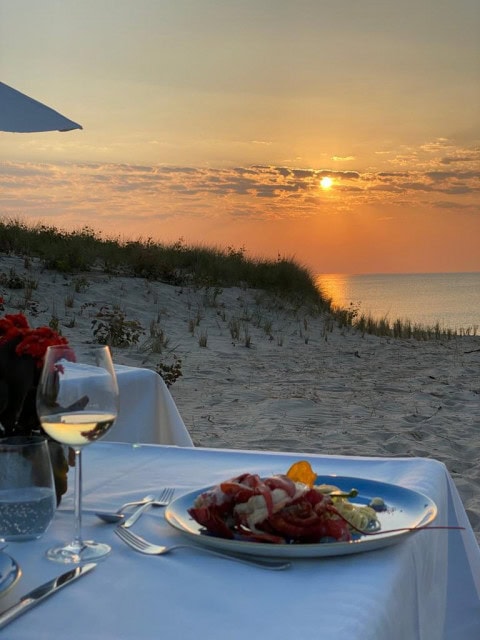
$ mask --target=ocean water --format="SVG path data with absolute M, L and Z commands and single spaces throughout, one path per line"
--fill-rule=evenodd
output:
M 344 274 L 320 274 L 315 278 L 323 294 L 331 299 L 335 305 L 346 308 L 351 304 L 361 312 L 376 319 L 386 318 L 391 322 L 398 319 L 431 327 L 438 323 L 442 329 L 463 330 L 471 330 L 476 327 L 480 334 L 480 272 L 470 273 L 389 274 L 348 275 Z

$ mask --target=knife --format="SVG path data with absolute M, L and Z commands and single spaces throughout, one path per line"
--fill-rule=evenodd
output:
M 88 563 L 68 571 L 34 589 L 25 595 L 16 603 L 4 611 L 0 616 L 0 629 L 34 606 L 38 604 L 50 595 L 69 584 L 78 578 L 87 573 L 96 567 L 96 563 Z

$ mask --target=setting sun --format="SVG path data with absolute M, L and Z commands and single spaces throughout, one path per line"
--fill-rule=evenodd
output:
M 332 187 L 333 181 L 330 177 L 326 176 L 324 176 L 320 181 L 320 185 L 322 188 L 323 189 L 328 189 Z

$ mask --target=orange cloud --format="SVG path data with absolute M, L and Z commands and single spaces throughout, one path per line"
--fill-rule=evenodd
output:
M 409 248 L 422 251 L 415 234 L 425 235 L 431 227 L 444 228 L 446 237 L 438 243 L 438 257 L 452 251 L 451 237 L 468 232 L 462 243 L 479 236 L 478 195 L 480 188 L 477 150 L 457 150 L 444 155 L 446 145 L 437 143 L 438 156 L 413 166 L 399 162 L 392 171 L 351 171 L 266 165 L 254 165 L 219 169 L 201 167 L 100 163 L 68 163 L 58 164 L 5 162 L 0 165 L 0 210 L 3 216 L 24 218 L 28 221 L 46 221 L 61 228 L 74 229 L 87 225 L 107 235 L 142 236 L 161 241 L 174 241 L 183 236 L 187 242 L 215 243 L 245 246 L 252 253 L 276 256 L 278 252 L 299 255 L 311 264 L 330 260 L 320 271 L 360 271 L 379 260 L 387 271 L 404 265 L 406 257 L 420 268 L 420 260 Z M 319 186 L 320 178 L 326 174 L 334 180 L 332 188 L 323 191 Z M 472 260 L 464 253 L 463 260 L 479 261 L 477 249 L 472 249 Z M 458 229 L 458 216 L 462 216 L 464 228 Z M 461 260 L 462 251 L 454 259 Z

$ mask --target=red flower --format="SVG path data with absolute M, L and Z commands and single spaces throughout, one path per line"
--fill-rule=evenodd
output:
M 19 313 L 20 314 L 5 314 L 4 318 L 0 319 L 0 324 L 5 324 L 9 326 L 13 326 L 22 329 L 29 329 L 28 322 L 26 318 L 23 314 Z
M 37 415 L 35 402 L 36 390 L 46 350 L 50 345 L 62 345 L 63 356 L 70 360 L 76 359 L 68 344 L 67 340 L 49 327 L 31 328 L 24 314 L 9 314 L 0 319 L 0 435 L 28 435 L 43 432 Z M 49 441 L 58 504 L 67 487 L 68 462 L 60 444 Z
M 9 342 L 20 336 L 23 336 L 29 328 L 28 322 L 22 314 L 8 314 L 0 319 L 0 344 L 4 344 Z
M 6 314 L 0 321 L 0 345 L 8 343 L 13 340 L 17 340 L 15 351 L 18 356 L 29 355 L 34 359 L 38 368 L 42 368 L 45 352 L 49 346 L 58 345 L 65 345 L 65 353 L 69 359 L 72 359 L 72 353 L 68 346 L 68 341 L 63 337 L 49 327 L 42 327 L 34 329 L 30 328 L 26 317 L 22 314 Z

